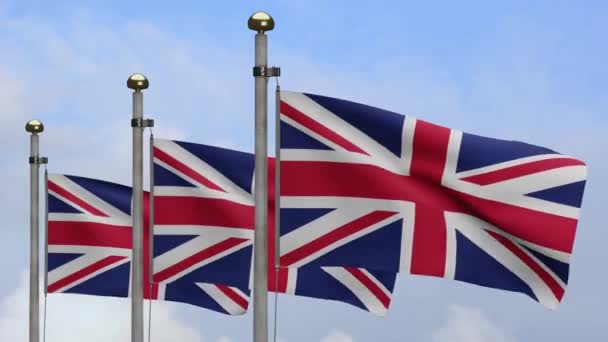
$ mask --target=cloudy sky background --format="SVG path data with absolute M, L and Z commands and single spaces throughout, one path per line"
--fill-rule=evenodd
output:
M 608 3 L 600 1 L 417 2 L 289 1 L 242 2 L 230 1 L 207 3 L 192 1 L 172 2 L 74 1 L 0 1 L 0 174 L 6 182 L 0 196 L 0 212 L 3 218 L 0 259 L 3 276 L 0 285 L 0 341 L 26 341 L 28 242 L 28 137 L 22 128 L 27 120 L 37 116 L 47 127 L 41 138 L 41 152 L 50 159 L 49 170 L 130 184 L 130 133 L 131 93 L 124 84 L 131 72 L 143 72 L 151 79 L 150 89 L 145 92 L 145 113 L 156 120 L 155 134 L 160 137 L 188 140 L 253 151 L 253 33 L 246 28 L 247 17 L 257 9 L 268 10 L 276 19 L 276 29 L 269 34 L 269 61 L 282 67 L 281 88 L 345 98 L 420 117 L 429 121 L 483 135 L 527 141 L 583 159 L 590 169 L 566 297 L 557 311 L 550 311 L 525 296 L 430 278 L 400 275 L 389 315 L 381 319 L 344 304 L 280 296 L 279 339 L 285 342 L 417 341 L 458 342 L 561 340 L 607 341 L 607 250 L 604 195 L 608 192 L 606 152 L 608 53 L 605 37 L 608 30 Z M 48 304 L 48 341 L 127 341 L 129 334 L 129 301 L 71 295 L 51 295 Z M 182 304 L 154 303 L 153 341 L 220 342 L 250 341 L 252 316 L 229 317 Z

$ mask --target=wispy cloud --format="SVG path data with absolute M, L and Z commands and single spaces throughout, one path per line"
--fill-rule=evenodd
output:
M 321 339 L 321 342 L 355 342 L 354 338 L 350 335 L 343 331 L 339 330 L 332 330 L 328 335 Z
M 448 309 L 448 314 L 447 319 L 444 324 L 432 334 L 432 338 L 433 342 L 516 342 L 516 340 L 500 327 L 489 319 L 481 310 L 458 305 L 451 305 Z
M 100 297 L 90 296 L 54 294 L 48 296 L 47 319 L 47 331 L 46 342 L 72 342 L 89 341 L 93 342 L 120 341 L 126 341 L 130 339 L 130 300 L 125 298 Z M 28 309 L 29 285 L 27 272 L 23 272 L 18 286 L 13 293 L 3 298 L 0 302 L 0 341 L 26 341 L 28 334 Z M 204 342 L 200 330 L 186 324 L 177 318 L 173 309 L 174 305 L 162 302 L 154 302 L 152 320 L 152 342 Z M 41 312 L 44 307 L 41 302 Z

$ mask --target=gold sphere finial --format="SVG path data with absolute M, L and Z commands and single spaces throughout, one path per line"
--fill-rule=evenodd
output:
M 34 119 L 32 119 L 26 123 L 25 128 L 26 132 L 28 132 L 34 134 L 40 133 L 44 131 L 44 126 L 41 121 Z
M 147 78 L 142 74 L 138 73 L 134 73 L 128 78 L 127 83 L 127 87 L 134 90 L 138 91 L 149 88 L 149 82 Z
M 266 31 L 270 31 L 274 29 L 274 21 L 272 17 L 266 12 L 261 11 L 255 13 L 250 17 L 248 21 L 248 25 L 249 29 L 262 33 Z

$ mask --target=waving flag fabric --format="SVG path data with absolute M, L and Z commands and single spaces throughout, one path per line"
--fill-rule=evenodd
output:
M 281 92 L 281 202 L 281 266 L 290 267 L 321 266 L 350 266 L 448 278 L 489 287 L 524 293 L 552 309 L 560 302 L 566 289 L 569 265 L 586 177 L 586 168 L 583 162 L 548 149 L 519 142 L 487 138 L 435 125 L 415 118 L 360 104 L 322 96 L 291 92 Z
M 269 219 L 268 263 L 269 267 L 269 291 L 309 297 L 334 300 L 348 303 L 381 316 L 386 315 L 389 308 L 396 278 L 396 273 L 377 270 L 368 270 L 364 268 L 327 266 L 328 267 L 306 266 L 298 268 L 281 267 L 277 270 L 275 260 L 275 220 Z M 268 173 L 269 177 L 269 187 L 268 191 L 269 201 L 269 218 L 273 218 L 275 213 L 275 161 L 273 157 L 269 161 Z
M 105 296 L 125 297 L 129 296 L 131 247 L 132 243 L 131 216 L 132 191 L 129 187 L 104 181 L 74 176 L 59 175 L 51 174 L 48 181 L 49 212 L 48 233 L 48 293 L 72 293 Z M 153 287 L 152 292 L 148 286 L 144 287 L 145 298 L 160 299 L 183 302 L 228 314 L 242 314 L 247 306 L 248 292 L 223 284 L 211 276 L 195 283 L 185 274 L 182 278 L 164 282 Z M 148 208 L 148 201 L 145 200 L 144 228 L 145 234 L 144 254 L 147 261 L 149 250 L 146 242 L 149 235 Z M 225 300 L 225 292 L 239 297 L 238 306 L 231 300 Z M 144 266 L 144 275 L 147 280 L 149 269 L 146 261 Z
M 154 280 L 162 288 L 165 284 L 173 282 L 181 283 L 218 282 L 241 289 L 241 293 L 228 292 L 216 292 L 226 302 L 232 301 L 237 306 L 242 304 L 241 309 L 246 311 L 248 300 L 242 293 L 248 293 L 252 256 L 253 226 L 251 221 L 254 213 L 252 195 L 253 161 L 248 154 L 237 152 L 225 153 L 221 150 L 194 144 L 173 142 L 168 140 L 154 139 L 153 155 L 154 159 L 155 222 L 154 233 Z
M 74 293 L 126 297 L 129 293 L 129 283 L 132 233 L 131 228 L 131 188 L 116 184 L 81 177 L 50 174 L 48 178 L 48 209 L 49 213 L 48 232 L 48 293 Z
M 250 288 L 251 247 L 254 222 L 254 201 L 253 196 L 254 158 L 252 154 L 215 147 L 184 142 L 154 139 L 155 178 L 155 263 L 154 268 L 155 280 L 162 283 L 161 275 L 170 267 L 180 269 L 192 263 L 203 264 L 219 255 L 226 255 L 220 265 L 208 269 L 205 274 L 223 273 L 222 282 L 243 289 Z M 378 314 L 385 314 L 389 306 L 396 275 L 392 272 L 370 271 L 361 268 L 336 266 L 320 267 L 285 268 L 280 270 L 275 284 L 274 251 L 274 220 L 269 219 L 269 290 L 303 296 L 341 301 Z M 274 217 L 274 160 L 270 160 L 269 175 L 269 217 Z M 161 263 L 168 252 L 173 254 L 173 262 Z M 183 261 L 193 259 L 188 264 Z

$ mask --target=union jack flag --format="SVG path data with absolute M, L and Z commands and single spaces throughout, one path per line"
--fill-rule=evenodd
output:
M 173 267 L 178 271 L 192 264 L 198 267 L 206 263 L 213 266 L 216 255 L 222 255 L 223 264 L 196 275 L 202 277 L 220 272 L 226 276 L 220 282 L 249 290 L 254 219 L 253 183 L 254 175 L 254 158 L 252 154 L 210 146 L 178 141 L 154 139 L 155 181 L 155 236 L 154 240 L 155 258 L 155 281 L 162 284 L 165 270 Z M 310 267 L 283 269 L 276 276 L 274 265 L 274 219 L 269 221 L 269 290 L 279 292 L 311 297 L 335 300 L 348 303 L 377 314 L 385 314 L 388 309 L 396 276 L 394 272 L 372 271 L 354 267 Z M 269 160 L 269 217 L 274 217 L 274 159 Z M 172 253 L 172 259 L 164 264 L 160 262 L 167 253 Z
M 132 240 L 131 217 L 132 189 L 122 185 L 82 177 L 52 174 L 47 181 L 49 210 L 48 234 L 48 285 L 47 289 L 49 293 L 73 293 L 104 296 L 129 297 Z M 155 284 L 151 292 L 148 286 L 143 287 L 145 298 L 184 302 L 224 313 L 239 314 L 244 312 L 241 301 L 238 306 L 224 299 L 223 293 L 236 293 L 247 299 L 247 296 L 241 290 L 213 281 L 211 277 L 209 282 L 166 281 L 159 285 Z M 149 252 L 148 239 L 149 229 L 147 193 L 146 195 L 144 221 L 144 247 L 145 261 Z M 147 280 L 149 270 L 148 263 L 144 262 L 144 275 Z
M 55 174 L 50 174 L 47 181 L 48 195 L 48 254 L 47 259 L 48 275 L 48 285 L 47 289 L 49 293 L 74 293 L 126 297 L 129 293 L 129 284 L 132 234 L 131 227 L 131 202 L 132 192 L 129 187 L 102 181 L 80 177 Z
M 350 266 L 448 278 L 489 287 L 524 293 L 548 307 L 555 308 L 563 297 L 567 283 L 569 265 L 586 177 L 586 168 L 583 162 L 548 149 L 519 142 L 487 138 L 435 125 L 415 118 L 360 104 L 322 96 L 291 92 L 281 92 L 281 251 L 280 264 L 285 267 L 322 266 Z
M 200 282 L 221 283 L 241 290 L 237 291 L 217 291 L 216 295 L 222 303 L 232 303 L 231 307 L 246 311 L 248 304 L 253 234 L 252 218 L 254 213 L 252 195 L 253 160 L 247 154 L 235 151 L 229 154 L 207 146 L 160 139 L 154 139 L 153 153 L 154 161 L 154 281 L 161 291 L 166 284 L 194 284 Z

